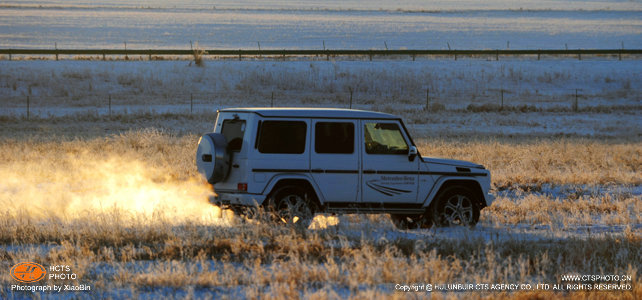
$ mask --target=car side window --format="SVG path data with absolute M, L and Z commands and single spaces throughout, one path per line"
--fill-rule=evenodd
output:
M 306 123 L 301 121 L 263 121 L 261 124 L 259 129 L 258 148 L 259 152 L 269 154 L 302 154 L 305 150 L 306 135 L 307 127 Z
M 229 119 L 223 121 L 221 132 L 226 139 L 228 143 L 227 147 L 229 151 L 240 151 L 242 147 L 246 124 L 246 120 L 233 119 Z
M 354 153 L 354 124 L 350 122 L 318 122 L 315 126 L 315 152 L 323 154 L 325 153 L 330 154 L 350 154 Z
M 409 150 L 408 145 L 405 140 L 398 125 L 395 123 L 389 123 L 369 122 L 364 125 L 364 131 L 365 151 L 369 154 L 407 154 Z

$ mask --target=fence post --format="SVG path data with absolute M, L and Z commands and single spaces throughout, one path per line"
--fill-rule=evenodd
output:
M 57 43 L 55 43 L 55 48 L 56 54 L 55 52 L 56 61 L 60 60 L 59 59 L 58 51 L 56 50 L 58 50 L 57 47 Z
M 271 107 L 274 107 L 274 93 L 272 90 L 271 97 Z
M 192 115 L 193 111 L 193 93 L 190 93 L 190 115 Z
M 30 98 L 31 97 L 27 96 L 27 119 L 31 118 L 30 117 Z
M 352 109 L 352 103 L 353 95 L 353 91 L 352 87 L 349 87 L 350 97 L 350 101 L 349 108 Z
M 426 90 L 426 101 L 425 110 L 429 110 L 430 106 L 429 89 L 428 87 Z
M 499 50 L 496 50 L 496 61 L 500 60 L 499 59 Z
M 106 56 L 103 48 L 103 54 L 102 52 L 103 60 L 104 62 L 106 60 Z
M 111 119 L 112 115 L 111 102 L 111 94 L 107 95 L 109 96 L 108 104 L 109 110 L 109 116 Z
M 622 51 L 624 48 L 624 44 L 622 40 L 621 42 L 621 48 L 619 52 L 619 61 L 623 60 L 622 59 Z

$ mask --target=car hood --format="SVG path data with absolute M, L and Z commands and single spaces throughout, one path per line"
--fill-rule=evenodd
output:
M 423 161 L 426 163 L 431 163 L 447 165 L 463 167 L 476 168 L 485 168 L 482 165 L 466 161 L 450 159 L 438 158 L 422 157 Z

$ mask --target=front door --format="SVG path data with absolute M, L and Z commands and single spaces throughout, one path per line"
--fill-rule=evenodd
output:
M 313 143 L 311 151 L 311 156 L 310 171 L 322 194 L 326 202 L 337 203 L 353 203 L 358 201 L 359 173 L 359 149 L 357 141 L 358 140 L 356 132 L 358 128 L 358 122 L 346 120 L 321 120 L 313 122 L 312 128 L 313 136 Z
M 362 204 L 373 203 L 417 203 L 418 176 L 419 159 L 409 160 L 408 155 L 410 141 L 401 129 L 399 122 L 392 120 L 362 120 L 360 124 L 362 131 L 362 183 Z

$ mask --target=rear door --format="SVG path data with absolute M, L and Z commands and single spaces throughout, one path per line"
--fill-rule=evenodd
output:
M 243 165 L 247 158 L 248 148 L 251 147 L 246 138 L 246 131 L 248 131 L 248 125 L 251 115 L 244 113 L 222 113 L 218 116 L 215 132 L 220 133 L 225 137 L 228 144 L 227 146 L 231 159 L 229 174 L 224 181 L 215 184 L 216 189 L 220 191 L 237 191 L 237 182 L 247 182 L 247 172 L 242 172 L 238 166 Z
M 310 119 L 290 119 L 270 118 L 257 121 L 257 132 L 253 147 L 250 147 L 251 159 L 249 165 L 253 174 L 253 179 L 259 188 L 255 192 L 262 193 L 267 184 L 272 180 L 275 175 L 284 173 L 297 174 L 295 173 L 306 174 L 309 172 L 310 162 L 309 152 L 310 145 L 308 135 L 309 137 Z M 248 189 L 254 190 L 251 186 Z
M 356 133 L 358 129 L 358 121 L 342 120 L 315 120 L 312 125 L 313 141 L 311 152 L 311 166 L 310 171 L 315 181 L 319 187 L 325 201 L 334 203 L 347 202 L 353 203 L 358 201 L 359 179 L 359 152 L 358 137 Z
M 401 203 L 408 204 L 417 202 L 419 158 L 409 162 L 408 155 L 410 141 L 397 120 L 361 120 L 361 125 L 363 141 L 362 174 L 362 203 Z

